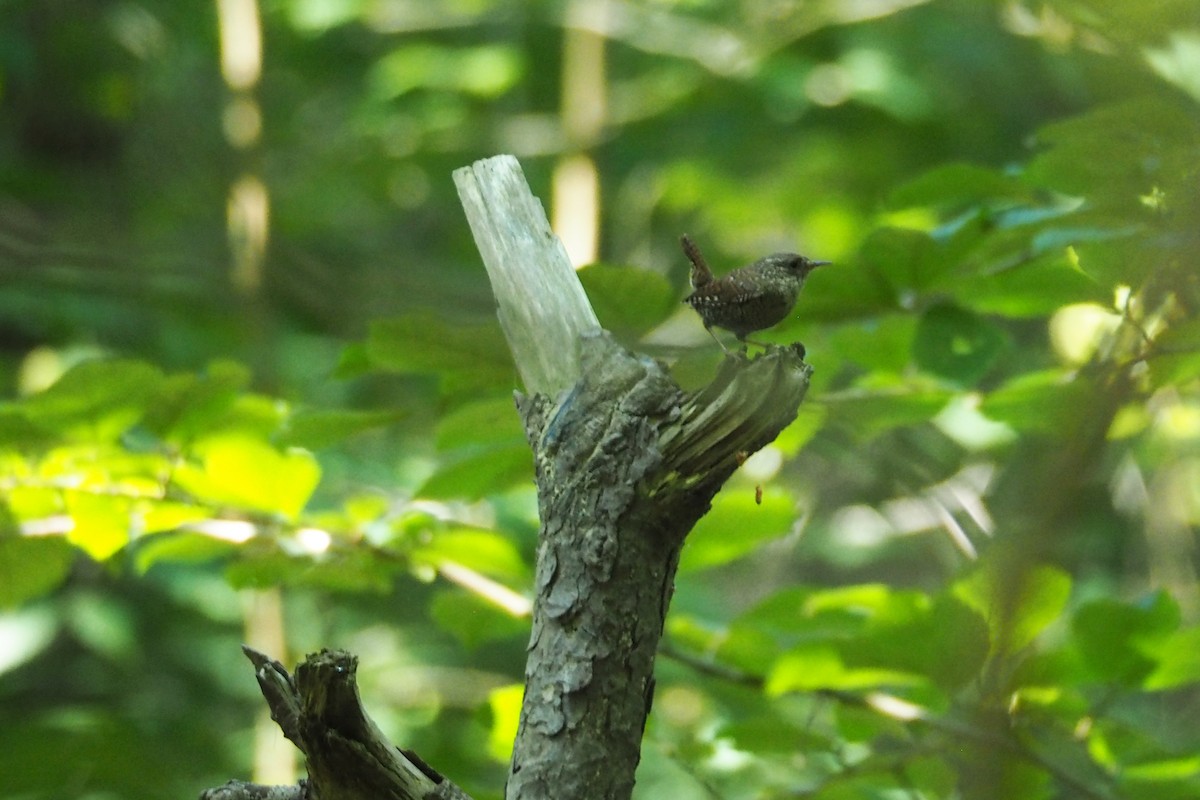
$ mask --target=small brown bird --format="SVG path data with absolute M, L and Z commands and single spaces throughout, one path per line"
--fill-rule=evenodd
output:
M 699 314 L 705 327 L 723 349 L 729 352 L 712 331 L 713 326 L 724 328 L 734 333 L 739 341 L 764 345 L 745 338 L 750 333 L 772 327 L 787 317 L 793 307 L 809 273 L 814 269 L 831 262 L 813 260 L 795 253 L 778 253 L 767 256 L 747 266 L 735 270 L 718 279 L 714 277 L 698 249 L 687 235 L 681 237 L 681 246 L 692 264 L 691 279 L 693 292 L 683 300 Z

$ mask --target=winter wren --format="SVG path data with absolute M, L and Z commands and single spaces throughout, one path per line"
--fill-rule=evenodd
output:
M 683 300 L 699 314 L 705 327 L 722 348 L 727 350 L 711 329 L 715 326 L 732 331 L 739 341 L 746 342 L 748 334 L 771 327 L 782 321 L 792 309 L 809 273 L 814 269 L 831 262 L 813 260 L 795 253 L 776 253 L 715 279 L 695 244 L 685 235 L 680 238 L 683 249 L 692 264 L 691 279 L 693 292 Z

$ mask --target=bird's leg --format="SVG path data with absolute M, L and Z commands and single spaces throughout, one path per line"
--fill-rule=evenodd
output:
M 712 337 L 726 354 L 727 356 L 730 352 L 728 349 L 721 341 L 717 336 L 710 326 L 705 325 L 705 329 Z

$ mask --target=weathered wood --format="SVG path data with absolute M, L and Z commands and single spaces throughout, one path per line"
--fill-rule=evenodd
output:
M 527 392 L 553 394 L 571 386 L 579 378 L 578 341 L 581 335 L 599 330 L 598 322 L 560 240 L 552 232 L 540 202 L 531 193 L 516 158 L 503 154 L 454 171 L 453 177 L 469 223 L 489 277 L 498 305 L 498 316 Z
M 201 800 L 422 800 L 471 800 L 467 795 L 413 753 L 395 748 L 380 732 L 362 706 L 356 682 L 357 658 L 342 651 L 324 651 L 309 656 L 297 667 L 294 677 L 277 661 L 247 646 L 242 648 L 255 667 L 256 677 L 273 716 L 287 737 L 305 754 L 309 779 L 296 787 L 270 787 L 234 781 L 202 793 Z

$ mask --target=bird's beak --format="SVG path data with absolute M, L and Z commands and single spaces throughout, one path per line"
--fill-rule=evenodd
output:
M 809 268 L 815 268 L 832 264 L 832 261 L 820 260 L 813 261 L 809 261 Z

